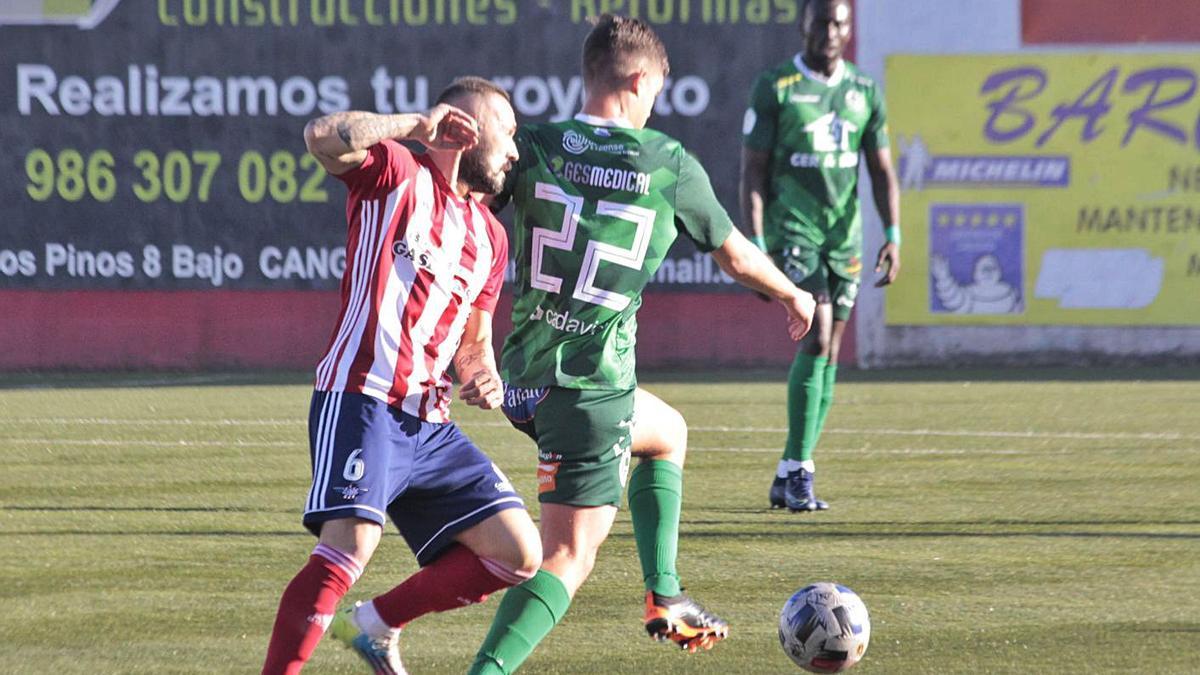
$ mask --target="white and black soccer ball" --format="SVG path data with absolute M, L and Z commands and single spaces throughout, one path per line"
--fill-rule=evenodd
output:
M 784 605 L 779 621 L 779 638 L 782 648 L 792 660 L 804 670 L 816 673 L 834 673 L 850 668 L 862 658 L 867 648 L 870 636 L 870 622 L 866 606 L 856 593 L 847 587 L 826 582 L 807 585 L 795 593 Z

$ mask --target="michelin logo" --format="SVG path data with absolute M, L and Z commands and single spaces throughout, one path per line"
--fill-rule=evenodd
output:
M 1069 156 L 1011 155 L 934 155 L 918 133 L 909 138 L 898 137 L 900 152 L 900 177 L 903 190 L 923 190 L 927 184 L 933 186 L 996 185 L 1013 185 L 1048 188 L 1067 187 L 1070 182 L 1071 165 Z
M 121 0 L 7 0 L 0 5 L 0 26 L 9 25 L 73 25 L 84 30 L 93 29 L 106 19 L 109 14 L 116 8 Z

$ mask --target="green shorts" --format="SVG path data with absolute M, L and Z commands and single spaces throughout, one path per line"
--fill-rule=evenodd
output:
M 793 283 L 812 294 L 818 303 L 830 303 L 833 307 L 833 318 L 839 320 L 848 320 L 852 312 L 860 285 L 861 259 L 857 254 L 847 258 L 832 255 L 815 247 L 793 245 L 773 253 L 772 257 L 777 265 Z
M 549 387 L 532 389 L 506 386 L 503 411 L 515 428 L 527 434 L 538 444 L 537 482 L 539 502 L 579 506 L 619 505 L 628 476 L 632 441 L 635 390 L 586 390 Z

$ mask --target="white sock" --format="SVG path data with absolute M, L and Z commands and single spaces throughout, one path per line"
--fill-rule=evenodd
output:
M 815 462 L 812 460 L 807 460 L 798 463 L 798 467 L 803 469 L 809 473 L 815 473 Z
M 777 477 L 782 479 L 787 477 L 788 469 L 788 460 L 780 459 L 777 465 L 776 476 Z
M 357 605 L 353 614 L 355 624 L 365 633 L 373 637 L 385 636 L 390 632 L 399 630 L 388 625 L 379 615 L 372 600 Z

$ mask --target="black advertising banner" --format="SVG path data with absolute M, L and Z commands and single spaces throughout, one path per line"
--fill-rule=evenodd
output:
M 558 120 L 577 113 L 583 96 L 578 57 L 589 16 L 608 11 L 641 17 L 654 25 L 668 46 L 673 71 L 649 125 L 681 139 L 705 164 L 721 199 L 735 215 L 741 122 L 752 80 L 761 69 L 797 51 L 799 0 L 7 0 L 0 3 L 0 146 L 5 149 L 0 187 L 0 289 L 333 289 L 344 267 L 344 189 L 305 153 L 301 132 L 307 119 L 349 108 L 389 113 L 425 110 L 454 76 L 482 74 L 509 90 L 521 121 Z M 658 287 L 719 290 L 730 283 L 709 259 L 681 242 L 658 274 Z

